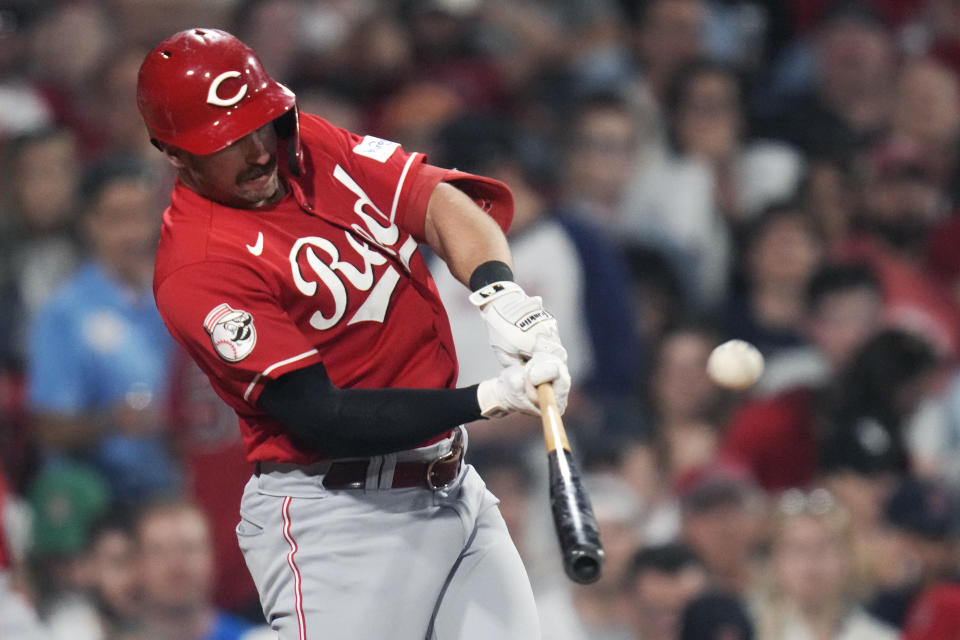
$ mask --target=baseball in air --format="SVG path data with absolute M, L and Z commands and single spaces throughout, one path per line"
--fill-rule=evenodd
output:
M 760 377 L 764 368 L 764 358 L 757 348 L 745 341 L 733 339 L 721 344 L 712 351 L 707 361 L 707 373 L 715 383 L 722 387 L 733 390 L 744 390 L 753 385 Z

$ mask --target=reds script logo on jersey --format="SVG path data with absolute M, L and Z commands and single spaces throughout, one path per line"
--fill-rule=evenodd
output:
M 360 260 L 359 267 L 347 259 L 332 239 L 318 236 L 302 237 L 296 240 L 288 255 L 295 287 L 305 296 L 312 297 L 318 294 L 318 284 L 322 283 L 333 303 L 332 311 L 327 316 L 320 310 L 314 311 L 308 323 L 316 330 L 327 330 L 338 324 L 347 312 L 350 291 L 369 292 L 365 300 L 350 316 L 347 325 L 367 321 L 383 323 L 394 291 L 401 276 L 391 264 L 377 278 L 374 268 L 388 263 L 387 255 L 396 256 L 408 273 L 410 260 L 417 247 L 416 242 L 410 235 L 400 244 L 400 230 L 390 217 L 374 204 L 371 198 L 341 166 L 337 165 L 333 173 L 334 178 L 350 190 L 356 197 L 353 210 L 364 224 L 351 224 L 352 232 L 344 231 L 344 237 L 350 249 L 343 248 L 346 253 L 354 253 Z M 307 263 L 302 266 L 301 257 Z
M 244 359 L 251 353 L 256 343 L 257 335 L 251 314 L 242 310 L 235 310 L 225 303 L 221 303 L 209 312 L 204 321 L 204 328 L 209 335 L 214 348 L 218 355 L 225 361 L 234 363 Z

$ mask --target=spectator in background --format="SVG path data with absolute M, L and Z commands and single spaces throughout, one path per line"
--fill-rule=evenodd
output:
M 688 314 L 682 283 L 671 262 L 663 253 L 655 248 L 629 242 L 623 248 L 630 275 L 631 294 L 630 298 L 633 315 L 634 332 L 640 342 L 651 347 L 656 345 L 666 333 L 668 329 L 679 323 L 681 318 Z
M 855 159 L 849 149 L 818 153 L 807 157 L 806 171 L 798 190 L 798 198 L 801 205 L 816 227 L 823 240 L 825 247 L 832 253 L 849 239 L 852 233 L 853 221 L 860 194 L 859 190 L 860 178 L 854 167 Z
M 14 553 L 9 541 L 10 537 L 7 532 L 8 510 L 10 493 L 0 465 L 0 637 L 21 640 L 50 640 L 46 630 L 42 626 L 32 605 L 18 587 Z
M 306 10 L 309 4 L 298 0 L 240 0 L 234 3 L 232 16 L 234 27 L 230 30 L 255 51 L 270 76 L 285 84 L 289 83 L 292 78 L 303 49 L 303 40 L 307 33 L 305 21 L 308 17 Z
M 845 446 L 840 443 L 852 443 L 870 448 L 892 469 L 904 474 L 909 467 L 903 432 L 905 422 L 929 393 L 938 359 L 932 348 L 925 340 L 899 330 L 886 330 L 877 334 L 860 347 L 845 370 L 825 385 L 814 389 L 801 387 L 788 389 L 772 397 L 750 401 L 740 406 L 729 421 L 721 447 L 723 457 L 750 470 L 761 486 L 768 490 L 781 490 L 793 487 L 806 487 L 814 480 L 817 462 L 825 440 L 831 440 L 835 447 Z
M 767 640 L 830 638 L 834 640 L 895 640 L 897 633 L 873 618 L 856 605 L 858 595 L 853 592 L 854 580 L 849 522 L 848 514 L 825 489 L 816 489 L 809 493 L 792 489 L 780 497 L 774 520 L 770 556 L 771 580 L 769 586 L 754 603 L 754 614 L 757 621 L 757 640 Z
M 946 212 L 946 197 L 929 169 L 925 167 L 921 149 L 910 143 L 899 141 L 890 141 L 876 148 L 868 160 L 865 183 L 862 190 L 861 206 L 854 216 L 855 230 L 861 238 L 880 246 L 893 257 L 917 270 L 925 268 L 924 255 L 928 234 Z
M 46 129 L 53 125 L 53 112 L 38 87 L 26 77 L 24 71 L 30 64 L 29 48 L 30 30 L 40 11 L 36 3 L 25 0 L 5 2 L 0 13 L 0 24 L 2 28 L 0 39 L 0 142 Z
M 651 238 L 665 244 L 684 277 L 688 291 L 701 306 L 716 304 L 727 286 L 733 248 L 739 227 L 773 204 L 792 198 L 801 176 L 802 164 L 799 154 L 783 143 L 770 141 L 748 141 L 743 91 L 734 69 L 700 59 L 681 67 L 672 78 L 665 99 L 666 145 L 662 150 L 651 144 L 625 200 L 623 217 L 626 229 L 637 240 L 650 242 Z
M 643 518 L 641 524 L 641 537 L 645 545 L 656 546 L 676 540 L 680 533 L 681 515 L 674 484 L 664 478 L 667 472 L 661 452 L 648 440 L 640 438 L 628 438 L 619 442 L 619 449 L 615 468 L 617 475 L 630 485 L 643 504 Z
M 766 356 L 774 355 L 781 350 L 799 346 L 804 342 L 803 334 L 805 315 L 804 293 L 810 278 L 822 259 L 823 250 L 822 243 L 812 223 L 802 210 L 793 205 L 778 205 L 769 209 L 752 222 L 743 240 L 743 293 L 729 297 L 723 313 L 725 334 L 752 343 Z
M 880 585 L 888 584 L 896 578 L 890 574 L 898 571 L 889 560 L 893 555 L 893 544 L 884 530 L 883 519 L 884 504 L 900 480 L 902 471 L 884 447 L 878 447 L 871 437 L 851 438 L 835 432 L 822 443 L 817 464 L 817 484 L 824 487 L 839 501 L 849 514 L 854 578 L 857 593 L 861 596 L 871 593 Z
M 838 256 L 867 261 L 879 276 L 885 291 L 887 319 L 892 323 L 924 334 L 932 340 L 940 352 L 946 355 L 956 355 L 960 346 L 960 313 L 949 292 L 929 269 L 929 255 L 943 256 L 942 240 L 930 235 L 944 214 L 945 196 L 921 162 L 917 148 L 891 143 L 877 149 L 869 159 L 861 191 L 861 204 L 854 217 L 854 235 L 837 249 Z M 931 238 L 938 251 L 931 251 Z
M 707 5 L 701 0 L 652 0 L 640 5 L 635 39 L 638 71 L 641 88 L 656 104 L 664 105 L 669 81 L 679 69 L 703 53 L 707 19 Z
M 753 623 L 740 599 L 733 595 L 720 591 L 711 590 L 696 597 L 688 603 L 682 614 L 680 640 L 754 640 Z
M 139 612 L 140 589 L 133 559 L 133 542 L 128 519 L 122 511 L 113 511 L 105 514 L 91 525 L 86 546 L 79 560 L 82 566 L 82 589 L 56 602 L 46 613 L 45 620 L 55 640 L 110 640 L 117 633 L 130 628 Z
M 930 343 L 917 335 L 893 329 L 881 331 L 863 345 L 839 379 L 825 414 L 824 437 L 838 443 L 856 441 L 862 446 L 869 448 L 891 468 L 904 475 L 914 467 L 907 445 L 905 432 L 910 420 L 925 400 L 931 396 L 937 383 L 936 374 L 941 362 Z
M 865 2 L 834 2 L 823 14 L 814 39 L 815 74 L 814 86 L 807 91 L 788 100 L 765 127 L 770 135 L 788 140 L 804 151 L 815 154 L 836 149 L 861 149 L 884 132 L 890 121 L 894 87 L 890 80 L 895 74 L 896 55 L 893 38 L 879 14 Z
M 954 370 L 942 397 L 943 418 L 939 425 L 940 429 L 934 432 L 934 436 L 929 443 L 928 469 L 932 469 L 931 475 L 946 483 L 955 491 L 960 491 L 960 372 Z
M 716 464 L 691 472 L 678 489 L 682 514 L 681 537 L 702 560 L 712 586 L 742 596 L 747 595 L 759 572 L 755 559 L 755 554 L 759 545 L 763 512 L 763 496 L 745 471 Z
M 624 433 L 618 441 L 617 471 L 635 490 L 644 504 L 643 538 L 650 544 L 664 543 L 674 539 L 680 533 L 681 515 L 676 493 L 678 487 L 698 469 L 707 466 L 716 458 L 721 426 L 726 419 L 728 398 L 706 374 L 706 361 L 717 340 L 716 334 L 706 325 L 688 321 L 680 321 L 664 332 L 657 342 L 648 383 L 644 385 L 648 395 L 644 398 L 649 415 L 649 428 L 638 432 Z
M 0 266 L 10 291 L 13 304 L 0 310 L 0 315 L 7 316 L 12 335 L 11 355 L 22 359 L 27 324 L 51 293 L 69 277 L 79 260 L 79 250 L 76 235 L 77 198 L 79 194 L 79 177 L 81 170 L 74 136 L 68 129 L 45 129 L 14 140 L 9 150 L 6 174 L 9 180 L 8 201 L 3 204 L 10 215 L 0 244 L 4 257 Z
M 261 610 L 256 590 L 236 540 L 237 512 L 245 485 L 252 473 L 252 465 L 247 462 L 235 412 L 218 397 L 207 377 L 183 350 L 177 349 L 171 366 L 170 403 L 170 438 L 183 472 L 184 492 L 204 513 L 209 523 L 216 563 L 213 599 L 217 605 L 234 611 Z
M 642 536 L 643 510 L 641 501 L 631 486 L 613 474 L 593 474 L 585 477 L 585 486 L 591 499 L 605 553 L 605 567 L 600 579 L 591 585 L 573 587 L 573 606 L 582 630 L 581 640 L 611 640 L 629 637 L 629 617 L 624 610 L 622 594 L 623 583 L 633 555 L 644 543 Z M 544 633 L 544 639 L 555 637 Z
M 174 499 L 149 503 L 138 516 L 134 526 L 136 563 L 143 590 L 140 624 L 141 632 L 152 638 L 188 638 L 200 640 L 242 640 L 246 634 L 258 632 L 253 624 L 215 608 L 210 599 L 213 580 L 213 554 L 208 523 L 199 509 L 190 503 Z
M 701 561 L 691 549 L 681 544 L 667 544 L 660 546 L 647 547 L 637 552 L 631 562 L 624 578 L 624 596 L 629 610 L 632 632 L 631 640 L 678 640 L 680 636 L 681 614 L 689 602 L 707 587 L 707 575 Z
M 123 511 L 114 511 L 93 526 L 88 556 L 90 579 L 94 601 L 108 629 L 120 630 L 131 627 L 139 611 L 141 590 L 134 558 L 134 543 L 128 515 Z
M 157 221 L 153 213 L 151 174 L 134 161 L 119 159 L 96 166 L 86 179 L 83 219 L 85 233 L 91 249 L 91 257 L 36 315 L 31 328 L 29 367 L 29 394 L 37 440 L 47 455 L 67 453 L 94 460 L 106 474 L 116 499 L 130 501 L 168 489 L 178 484 L 163 435 L 162 402 L 169 380 L 171 342 L 153 303 L 151 292 L 153 254 L 156 244 Z
M 948 68 L 931 57 L 905 62 L 898 73 L 890 142 L 917 147 L 918 163 L 947 198 L 952 209 L 960 205 L 960 157 L 960 89 L 956 75 Z
M 68 621 L 60 631 L 68 635 L 74 632 L 85 637 L 102 632 L 99 622 L 86 605 L 85 594 L 89 586 L 84 555 L 88 547 L 92 527 L 108 511 L 110 502 L 109 488 L 102 476 L 89 466 L 70 462 L 61 462 L 48 466 L 29 483 L 26 495 L 34 516 L 30 558 L 42 597 L 41 608 L 45 616 L 77 611 L 78 615 L 67 614 Z
M 45 98 L 52 108 L 57 122 L 70 128 L 76 134 L 81 157 L 90 158 L 104 153 L 104 141 L 100 136 L 98 106 L 95 93 L 89 88 L 97 85 L 98 74 L 118 41 L 118 32 L 113 28 L 111 15 L 105 3 L 88 1 L 51 3 L 31 29 L 30 50 L 31 72 Z
M 545 0 L 520 3 L 488 1 L 479 3 L 480 33 L 489 55 L 496 61 L 508 89 L 514 93 L 522 95 L 532 87 L 541 88 L 559 75 L 564 77 L 564 90 L 548 97 L 554 101 L 551 106 L 563 108 L 563 101 L 625 84 L 632 71 L 630 46 L 621 3 L 611 0 L 567 0 L 559 3 Z
M 724 418 L 725 403 L 722 392 L 706 373 L 707 357 L 719 341 L 713 331 L 704 325 L 689 323 L 678 325 L 667 331 L 660 340 L 647 388 L 650 396 L 647 402 L 650 413 L 652 447 L 659 460 L 663 475 L 662 482 L 666 487 L 675 487 L 680 480 L 692 471 L 708 464 L 716 455 L 720 425 Z
M 338 64 L 330 71 L 331 75 L 342 84 L 355 103 L 363 106 L 363 129 L 370 129 L 382 135 L 378 128 L 380 113 L 386 99 L 401 88 L 413 64 L 413 54 L 412 45 L 400 21 L 390 12 L 375 12 L 358 21 L 346 35 L 337 60 Z
M 802 297 L 804 306 L 803 333 L 809 343 L 795 349 L 782 350 L 766 361 L 764 374 L 756 390 L 763 395 L 771 395 L 794 386 L 817 387 L 828 383 L 829 379 L 844 369 L 857 349 L 881 327 L 884 303 L 882 286 L 874 272 L 866 264 L 855 262 L 828 262 L 821 265 L 809 278 Z
M 346 88 L 335 82 L 317 82 L 305 77 L 300 77 L 292 84 L 291 88 L 297 96 L 298 108 L 307 113 L 321 113 L 326 120 L 335 126 L 352 131 L 362 130 L 365 125 L 361 120 L 362 116 L 360 107 Z
M 407 80 L 408 89 L 433 86 L 451 88 L 464 104 L 470 105 L 473 111 L 489 111 L 504 108 L 503 83 L 499 69 L 483 49 L 476 29 L 472 28 L 479 16 L 480 2 L 450 2 L 443 0 L 403 0 L 399 5 L 399 16 L 407 32 L 407 38 L 411 45 L 414 65 Z
M 147 136 L 143 135 L 143 130 L 135 100 L 131 100 L 130 96 L 135 94 L 139 67 L 146 54 L 146 50 L 136 47 L 128 47 L 119 50 L 104 63 L 102 72 L 97 79 L 97 88 L 92 91 L 95 95 L 98 103 L 96 109 L 102 116 L 90 126 L 97 127 L 97 133 L 102 139 L 105 148 L 101 156 L 124 154 L 139 157 L 149 162 L 156 162 L 158 167 L 163 166 L 157 158 Z
M 956 535 L 960 530 L 960 514 L 956 497 L 946 487 L 931 481 L 906 479 L 890 494 L 884 505 L 883 519 L 892 542 L 892 551 L 883 560 L 891 570 L 890 582 L 878 591 L 868 604 L 871 614 L 891 625 L 900 628 L 905 626 L 910 607 L 922 591 L 940 582 L 960 582 L 960 567 L 956 562 L 958 547 Z
M 668 117 L 667 130 L 670 144 L 675 151 L 692 162 L 698 162 L 710 174 L 713 190 L 711 201 L 716 211 L 731 224 L 736 225 L 755 216 L 773 203 L 785 201 L 793 196 L 801 175 L 803 164 L 799 153 L 785 143 L 772 140 L 748 140 L 744 89 L 736 69 L 699 58 L 679 69 L 671 79 L 666 101 Z
M 621 209 L 626 189 L 634 175 L 639 158 L 640 132 L 637 118 L 628 102 L 618 95 L 608 93 L 589 96 L 580 102 L 570 115 L 565 126 L 565 148 L 561 149 L 563 162 L 560 172 L 560 197 L 564 207 L 583 216 L 608 229 L 619 229 L 630 222 L 621 218 Z

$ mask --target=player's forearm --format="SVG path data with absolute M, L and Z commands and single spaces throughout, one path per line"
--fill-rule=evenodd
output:
M 372 456 L 412 448 L 461 424 L 479 419 L 481 415 L 475 386 L 459 389 L 338 389 L 330 381 L 322 365 L 318 364 L 283 376 L 266 384 L 257 405 L 278 420 L 303 443 L 330 457 Z
M 498 224 L 465 194 L 449 184 L 441 183 L 434 189 L 428 204 L 425 225 L 425 235 L 429 246 L 445 261 L 453 276 L 467 286 L 470 276 L 479 265 L 489 261 L 500 261 L 511 267 L 512 263 L 510 251 L 505 237 Z

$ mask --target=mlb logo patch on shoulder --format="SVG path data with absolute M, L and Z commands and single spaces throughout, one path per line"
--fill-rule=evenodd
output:
M 367 135 L 362 141 L 353 148 L 353 152 L 359 155 L 367 157 L 382 163 L 385 163 L 400 145 L 398 143 Z

